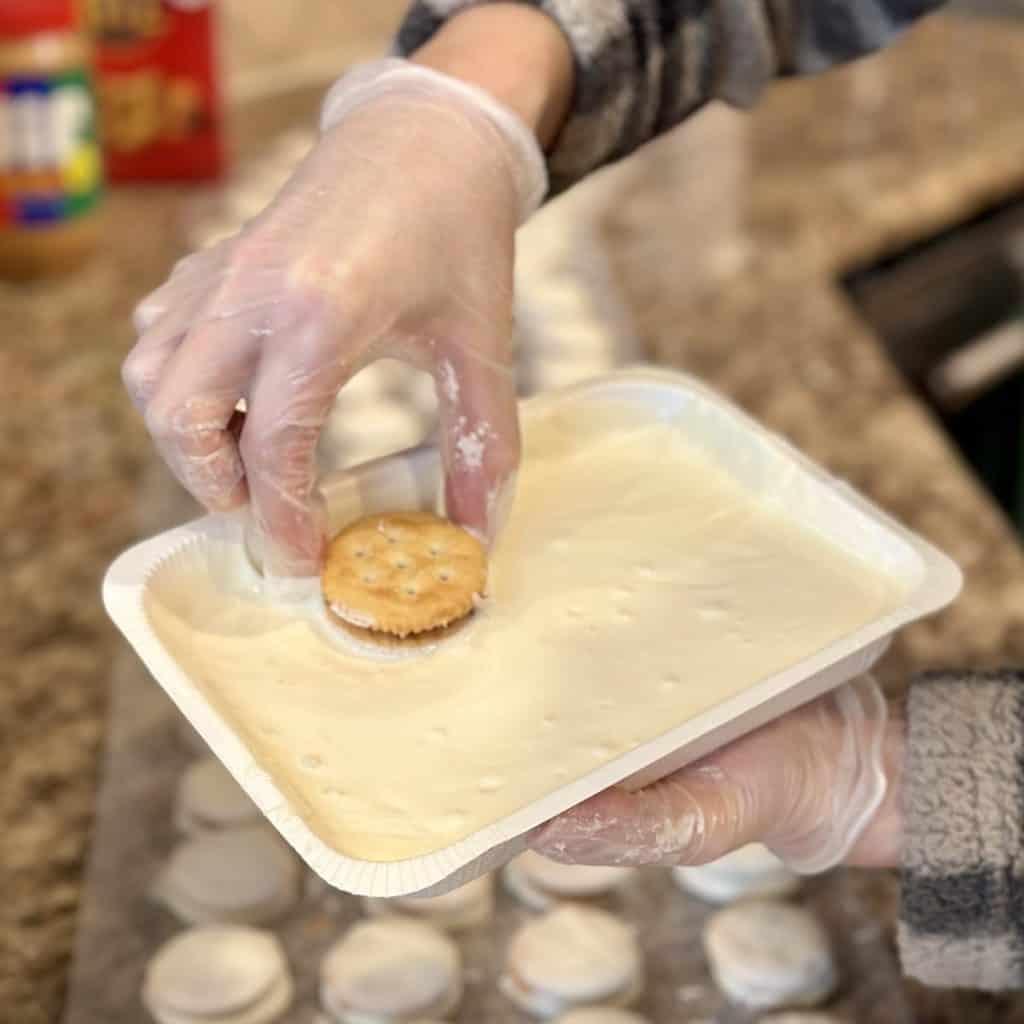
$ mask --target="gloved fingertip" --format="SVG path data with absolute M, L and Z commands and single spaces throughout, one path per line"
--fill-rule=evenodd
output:
M 273 534 L 257 508 L 253 504 L 243 532 L 247 555 L 263 579 L 263 594 L 272 601 L 285 602 L 304 601 L 319 592 L 320 574 L 325 548 L 325 537 L 318 527 L 320 521 L 315 504 L 311 519 L 307 519 L 302 530 L 291 529 Z
M 261 540 L 261 563 L 264 594 L 272 601 L 290 603 L 306 601 L 320 591 L 320 560 L 309 555 L 287 550 L 279 543 L 263 534 Z
M 142 335 L 167 312 L 167 307 L 164 303 L 160 303 L 147 300 L 143 300 L 134 309 L 132 315 L 133 326 L 138 335 Z
M 228 516 L 244 517 L 248 503 L 248 490 L 244 478 L 225 491 L 212 494 L 205 502 L 206 506 L 211 513 Z
M 608 864 L 616 859 L 618 819 L 603 812 L 610 791 L 605 791 L 553 818 L 537 829 L 530 839 L 531 847 L 547 858 L 563 864 Z
M 576 857 L 574 846 L 567 835 L 565 826 L 560 816 L 540 827 L 532 833 L 529 839 L 529 845 L 532 850 L 553 861 L 564 864 L 571 865 L 579 863 Z
M 247 503 L 243 502 L 215 513 L 215 519 L 222 533 L 234 537 L 241 537 L 244 533 L 250 518 Z
M 559 819 L 555 819 L 550 829 L 540 833 L 530 844 L 532 849 L 548 859 L 565 865 L 576 866 L 633 867 L 662 863 L 660 856 L 644 843 L 634 844 L 630 841 L 624 828 L 611 829 L 593 834 L 575 824 L 564 826 L 558 824 Z
M 301 544 L 292 546 L 284 544 L 278 539 L 264 533 L 263 546 L 264 575 L 275 575 L 279 577 L 310 577 L 319 576 L 322 560 L 320 547 Z
M 488 545 L 493 545 L 501 534 L 509 518 L 516 490 L 518 474 L 513 470 L 488 492 L 486 509 L 487 519 L 486 537 Z
M 320 593 L 320 582 L 319 575 L 279 575 L 273 572 L 265 571 L 263 576 L 265 596 L 274 603 L 290 604 L 305 603 L 315 598 Z
M 486 532 L 469 525 L 463 525 L 462 528 L 473 537 L 484 547 L 490 547 L 490 537 Z
M 448 518 L 471 534 L 484 546 L 489 545 L 485 507 L 476 494 L 476 489 L 466 486 L 466 481 L 456 481 L 450 473 L 444 480 L 444 512 Z
M 477 481 L 459 480 L 457 485 L 450 475 L 445 482 L 445 509 L 447 516 L 476 538 L 484 546 L 490 548 L 494 546 L 508 520 L 515 494 L 517 473 L 513 472 L 484 492 Z

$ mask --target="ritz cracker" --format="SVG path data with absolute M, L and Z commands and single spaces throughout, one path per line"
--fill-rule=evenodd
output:
M 209 0 L 87 0 L 87 17 L 96 48 L 96 70 L 108 178 L 112 181 L 206 179 L 217 177 L 224 170 L 223 116 L 215 38 L 215 13 Z

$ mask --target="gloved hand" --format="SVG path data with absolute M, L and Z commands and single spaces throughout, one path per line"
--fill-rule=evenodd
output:
M 903 736 L 902 715 L 889 716 L 880 689 L 871 677 L 864 677 L 778 719 L 659 782 L 633 793 L 620 789 L 609 789 L 544 825 L 531 840 L 534 850 L 563 863 L 622 865 L 692 865 L 710 862 L 749 842 L 761 841 L 798 873 L 819 873 L 841 862 L 878 866 L 897 864 L 901 837 L 900 788 Z
M 324 511 L 315 486 L 313 449 L 337 393 L 361 367 L 383 356 L 398 357 L 432 373 L 438 386 L 448 516 L 489 537 L 495 534 L 519 458 L 516 399 L 511 358 L 513 240 L 515 229 L 539 203 L 547 184 L 542 153 L 526 126 L 487 94 L 445 75 L 399 60 L 384 60 L 362 67 L 336 83 L 324 103 L 321 140 L 268 207 L 234 237 L 182 260 L 165 283 L 142 302 L 135 313 L 140 339 L 124 365 L 124 380 L 162 455 L 185 487 L 210 510 L 225 511 L 249 501 L 264 542 L 264 573 L 282 578 L 317 574 L 324 544 Z M 244 397 L 248 408 L 238 437 L 235 405 Z

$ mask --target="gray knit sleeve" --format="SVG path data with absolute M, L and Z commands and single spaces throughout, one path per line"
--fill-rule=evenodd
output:
M 904 799 L 905 839 L 899 938 L 904 972 L 929 985 L 997 990 L 1024 987 L 1024 688 L 1024 671 L 968 674 L 934 673 L 920 677 L 910 689 Z
M 942 0 L 616 0 L 514 0 L 543 10 L 560 25 L 572 48 L 576 70 L 575 89 L 570 116 L 548 158 L 552 194 L 556 194 L 596 168 L 620 158 L 678 123 L 716 97 L 739 106 L 751 105 L 774 76 L 816 73 L 884 46 L 916 18 L 941 5 Z M 445 20 L 461 10 L 496 0 L 417 0 L 399 29 L 395 49 L 406 56 L 428 40 Z

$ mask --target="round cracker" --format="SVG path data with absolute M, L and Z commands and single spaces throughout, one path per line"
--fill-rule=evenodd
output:
M 648 1019 L 628 1010 L 612 1007 L 585 1007 L 572 1010 L 556 1019 L 552 1024 L 649 1024 Z
M 363 897 L 363 907 L 370 915 L 398 914 L 424 920 L 450 932 L 460 931 L 483 923 L 494 914 L 494 887 L 492 875 L 486 874 L 443 894 L 431 897 L 413 896 L 386 898 Z
M 703 935 L 704 948 L 711 973 L 719 987 L 732 1002 L 761 1011 L 797 1006 L 813 1006 L 825 1001 L 836 987 L 838 979 L 827 933 L 815 916 L 807 909 L 778 901 L 765 899 L 741 901 L 715 913 L 705 924 Z
M 459 631 L 463 624 L 461 619 L 439 628 L 401 636 L 377 630 L 356 626 L 332 613 L 330 618 L 361 646 L 373 650 L 392 652 L 428 651 L 443 640 Z
M 347 626 L 402 638 L 440 630 L 469 615 L 485 587 L 487 566 L 485 548 L 472 534 L 450 522 L 427 512 L 407 511 L 366 516 L 348 525 L 330 542 L 322 578 L 323 595 L 330 613 Z
M 625 885 L 634 875 L 635 869 L 627 867 L 576 865 L 566 865 L 555 862 L 529 849 L 507 865 L 504 871 L 505 888 L 522 903 L 533 910 L 544 911 L 559 901 L 584 899 L 603 896 Z
M 327 952 L 321 964 L 321 1003 L 337 1019 L 415 1019 L 421 1014 L 446 1016 L 461 996 L 461 960 L 459 949 L 451 939 L 425 923 L 400 917 L 385 917 L 354 924 Z
M 752 843 L 738 849 L 714 861 L 697 866 L 678 866 L 671 869 L 673 878 L 681 888 L 708 902 L 723 904 L 746 898 L 758 898 L 787 895 L 800 887 L 801 878 L 784 865 L 782 861 L 761 844 Z
M 217 758 L 210 754 L 192 763 L 181 778 L 176 797 L 175 822 L 180 830 L 190 834 L 209 829 L 218 829 L 258 822 L 261 816 L 260 811 Z
M 218 1017 L 242 1011 L 264 997 L 281 978 L 288 976 L 288 968 L 281 945 L 272 934 L 247 927 L 226 925 L 207 925 L 181 932 L 163 945 L 148 965 L 143 990 L 144 1002 L 153 1009 L 203 1017 Z
M 507 951 L 507 969 L 510 975 L 521 980 L 526 987 L 565 1002 L 566 1008 L 579 1003 L 613 1001 L 618 994 L 633 991 L 642 969 L 641 954 L 634 929 L 624 921 L 601 910 L 567 903 L 539 918 L 524 924 L 512 939 Z
M 173 913 L 188 924 L 216 921 L 254 924 L 276 919 L 293 906 L 300 897 L 301 865 L 290 849 L 268 825 L 261 823 L 211 832 L 202 832 L 178 844 L 172 852 L 156 883 L 154 895 Z

